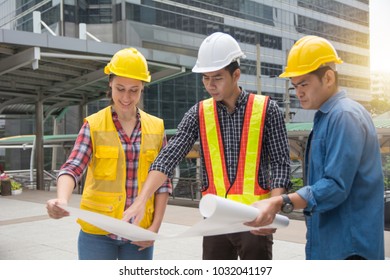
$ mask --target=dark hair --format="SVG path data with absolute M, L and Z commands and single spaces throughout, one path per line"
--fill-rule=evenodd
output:
M 111 99 L 110 100 L 110 105 L 113 105 L 114 103 L 112 97 L 112 89 L 109 85 L 109 87 L 106 93 L 107 98 Z M 113 73 L 109 74 L 109 84 L 112 81 L 115 76 L 115 74 L 111 74 Z
M 230 74 L 232 77 L 233 75 L 233 73 L 238 69 L 240 69 L 240 66 L 238 61 L 234 61 L 232 62 L 223 69 L 227 70 Z
M 318 77 L 319 81 L 320 80 L 324 77 L 325 73 L 329 70 L 333 71 L 335 75 L 335 82 L 337 86 L 338 84 L 338 72 L 334 70 L 329 66 L 325 66 L 317 69 L 310 73 Z

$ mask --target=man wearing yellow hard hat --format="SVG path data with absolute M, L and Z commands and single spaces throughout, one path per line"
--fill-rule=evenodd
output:
M 57 182 L 57 198 L 47 201 L 47 208 L 49 216 L 56 219 L 69 215 L 66 211 L 59 207 L 68 203 L 75 185 L 80 181 L 84 171 L 88 170 L 83 190 L 80 208 L 122 220 L 124 212 L 133 202 L 143 187 L 150 165 L 166 142 L 163 120 L 148 114 L 137 107 L 146 82 L 150 82 L 151 78 L 145 58 L 136 48 L 127 48 L 116 52 L 104 69 L 105 74 L 109 75 L 109 89 L 106 96 L 111 99 L 111 105 L 86 118 L 77 138 L 72 152 L 65 164 L 61 167 Z M 133 242 L 105 231 L 79 219 L 81 228 L 78 241 L 78 251 L 79 259 L 86 260 L 149 260 L 153 258 L 153 241 Z M 160 184 L 159 188 L 145 203 L 145 215 L 138 225 L 155 232 L 159 230 L 172 187 L 169 178 Z
M 303 109 L 317 109 L 314 119 L 313 128 L 308 140 L 305 161 L 306 186 L 293 193 L 260 201 L 254 204 L 261 211 L 256 220 L 250 223 L 251 226 L 263 226 L 271 223 L 279 211 L 292 211 L 292 209 L 303 209 L 306 219 L 307 230 L 306 259 L 366 259 L 379 260 L 384 259 L 384 211 L 383 202 L 384 186 L 380 150 L 376 130 L 370 116 L 363 106 L 348 98 L 345 91 L 339 88 L 336 64 L 342 63 L 334 47 L 326 39 L 315 36 L 305 36 L 296 42 L 290 50 L 285 71 L 279 76 L 289 78 Z

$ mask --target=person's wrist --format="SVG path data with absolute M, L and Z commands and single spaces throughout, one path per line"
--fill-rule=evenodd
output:
M 283 213 L 287 214 L 291 213 L 294 209 L 294 205 L 289 196 L 287 195 L 289 194 L 281 194 L 282 202 L 281 208 L 280 208 Z

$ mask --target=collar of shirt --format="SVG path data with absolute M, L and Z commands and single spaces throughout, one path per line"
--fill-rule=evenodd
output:
M 112 105 L 111 107 L 112 117 L 114 122 L 117 121 L 118 121 L 118 115 L 115 111 L 114 107 Z M 136 115 L 137 121 L 140 121 L 140 116 L 139 109 L 137 106 L 136 111 Z
M 234 111 L 231 114 L 231 115 L 238 111 L 237 110 L 237 109 L 245 105 L 248 97 L 249 93 L 248 93 L 240 87 L 241 91 L 239 97 L 238 97 L 236 102 Z M 222 101 L 218 101 L 216 102 L 218 108 L 223 110 L 226 112 L 228 112 L 227 108 L 223 103 Z
M 320 111 L 325 114 L 329 112 L 339 100 L 346 97 L 346 92 L 343 90 L 340 91 L 332 96 L 323 104 L 321 106 L 319 110 Z

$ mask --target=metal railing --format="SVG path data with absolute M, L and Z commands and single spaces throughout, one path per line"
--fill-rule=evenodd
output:
M 31 189 L 36 189 L 36 179 L 35 175 L 36 171 L 34 168 L 33 173 L 32 171 L 33 175 L 31 178 L 31 170 L 29 169 L 25 169 L 23 170 L 7 170 L 6 173 L 13 179 L 22 184 L 22 186 Z M 56 176 L 51 173 L 48 171 L 44 170 L 44 185 L 45 183 L 44 190 L 50 191 L 50 188 L 56 185 Z

